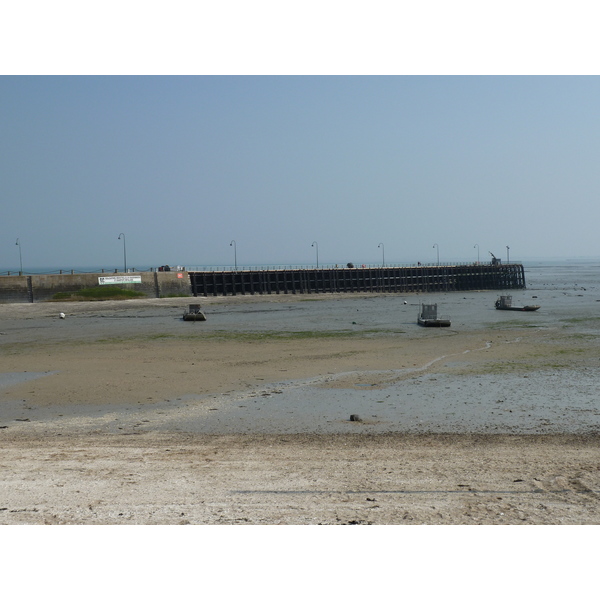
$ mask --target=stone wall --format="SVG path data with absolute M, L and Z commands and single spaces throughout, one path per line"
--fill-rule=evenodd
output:
M 109 273 L 81 274 L 18 275 L 12 276 L 0 276 L 0 303 L 17 303 L 50 301 L 57 292 L 75 292 L 81 289 L 99 286 L 99 278 L 114 276 Z M 139 291 L 152 298 L 187 295 L 191 297 L 191 290 L 188 272 L 172 271 L 168 272 L 133 273 L 127 274 L 141 277 L 141 283 L 121 283 L 118 287 Z

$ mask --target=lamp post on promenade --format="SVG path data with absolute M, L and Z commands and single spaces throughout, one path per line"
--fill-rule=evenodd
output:
M 21 275 L 23 271 L 22 262 L 22 258 L 21 245 L 18 237 L 16 240 L 16 244 L 19 248 L 20 266 L 20 273 Z
M 378 245 L 378 249 L 380 246 L 382 249 L 382 267 L 385 267 L 385 258 L 384 249 L 384 245 L 385 244 L 381 243 Z
M 439 245 L 436 243 L 432 246 L 437 249 L 437 264 L 439 267 Z
M 506 246 L 507 252 L 507 264 L 510 264 L 509 255 L 509 251 L 510 249 L 508 245 Z
M 126 242 L 125 235 L 124 233 L 120 233 L 118 237 L 118 239 L 123 239 L 123 243 L 124 261 L 124 273 L 127 273 L 127 269 L 126 250 Z
M 479 265 L 480 259 L 479 244 L 475 244 L 474 247 L 475 248 L 476 246 L 477 250 L 477 254 L 478 258 L 477 257 L 477 262 Z
M 234 240 L 232 240 L 230 244 L 234 249 L 234 270 L 237 271 L 237 250 L 236 241 Z
M 319 261 L 318 248 L 318 244 L 315 240 L 311 245 L 311 247 L 316 247 L 316 267 L 318 270 L 319 266 Z

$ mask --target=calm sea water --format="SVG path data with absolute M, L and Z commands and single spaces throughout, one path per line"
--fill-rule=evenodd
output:
M 578 290 L 583 289 L 596 291 L 600 290 L 600 261 L 575 261 L 524 263 L 525 274 L 527 287 L 531 289 Z

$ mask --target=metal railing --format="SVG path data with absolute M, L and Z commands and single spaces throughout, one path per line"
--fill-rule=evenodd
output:
M 191 265 L 170 267 L 166 269 L 162 267 L 148 267 L 144 268 L 132 267 L 127 268 L 127 273 L 136 273 L 170 271 L 176 272 L 187 271 L 217 272 L 254 271 L 312 270 L 316 270 L 316 265 L 281 265 L 229 265 Z M 460 266 L 490 266 L 492 262 L 467 261 L 469 262 L 419 263 L 388 263 L 384 265 L 376 263 L 353 263 L 351 267 L 346 264 L 334 263 L 320 264 L 317 270 L 348 269 L 348 268 L 361 269 L 433 268 L 455 267 Z M 14 276 L 64 274 L 111 273 L 123 273 L 121 268 L 75 268 L 70 269 L 43 269 L 27 271 L 20 271 L 16 269 L 0 271 L 0 276 Z M 517 261 L 513 261 L 509 264 L 522 264 Z M 507 262 L 501 266 L 508 266 Z

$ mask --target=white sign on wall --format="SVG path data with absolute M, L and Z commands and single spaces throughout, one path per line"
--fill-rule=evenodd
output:
M 98 281 L 100 285 L 114 284 L 137 283 L 141 283 L 141 275 L 126 275 L 124 276 L 119 276 L 99 277 Z

